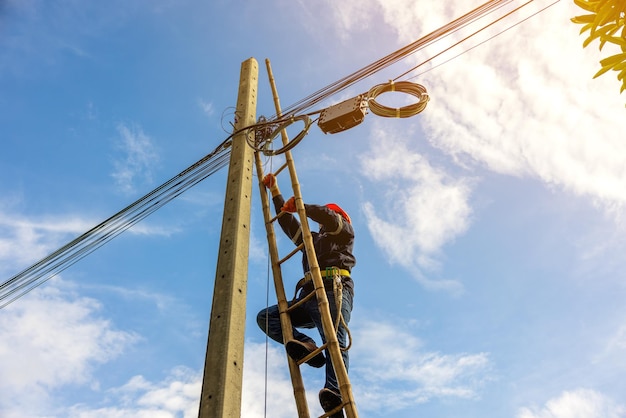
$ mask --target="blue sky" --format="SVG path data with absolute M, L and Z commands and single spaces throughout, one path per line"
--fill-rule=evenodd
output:
M 551 3 L 537 0 L 476 39 L 465 42 L 405 77 L 425 85 L 432 99 L 423 113 L 408 119 L 385 119 L 369 114 L 361 125 L 337 135 L 325 135 L 314 126 L 294 152 L 305 202 L 337 202 L 350 213 L 357 234 L 350 376 L 360 417 L 626 418 L 626 284 L 626 141 L 623 134 L 624 97 L 613 74 L 592 80 L 602 56 L 594 46 L 583 49 L 578 27 L 568 21 L 581 11 L 565 0 L 474 49 L 469 49 Z M 0 2 L 0 262 L 2 282 L 131 203 L 212 151 L 230 133 L 241 62 L 254 56 L 260 64 L 257 116 L 275 114 L 263 61 L 269 57 L 284 107 L 417 39 L 482 3 L 477 1 L 369 0 L 356 2 L 141 0 L 130 2 L 7 0 Z M 197 417 L 227 170 L 222 170 L 84 259 L 0 312 L 0 410 L 2 417 Z M 294 417 L 295 409 L 282 346 L 267 342 L 255 323 L 256 312 L 266 306 L 268 274 L 265 232 L 255 183 L 252 218 L 242 417 L 263 417 L 265 398 L 272 417 Z M 461 31 L 331 98 L 332 103 L 352 97 L 429 59 L 465 35 Z M 313 413 L 321 413 L 315 397 L 324 380 L 319 370 L 304 370 Z M 297 261 L 284 269 L 292 287 L 301 275 Z M 279 238 L 282 253 L 290 251 L 289 241 Z M 267 161 L 267 169 L 283 164 L 277 157 Z

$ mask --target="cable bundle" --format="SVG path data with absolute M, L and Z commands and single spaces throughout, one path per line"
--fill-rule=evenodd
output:
M 307 134 L 312 122 L 311 118 L 307 115 L 301 115 L 297 116 L 293 116 L 269 122 L 263 117 L 259 118 L 259 123 L 244 129 L 254 129 L 256 135 L 246 135 L 248 145 L 256 151 L 262 152 L 265 156 L 272 156 L 281 154 L 295 147 L 304 137 Z M 278 134 L 297 121 L 303 122 L 304 126 L 300 133 L 286 144 L 276 150 L 269 149 Z
M 433 43 L 456 30 L 475 21 L 481 17 L 511 2 L 511 0 L 489 0 L 489 1 L 419 39 L 349 75 L 321 89 L 314 93 L 283 109 L 282 113 L 283 115 L 304 113 L 305 110 L 319 103 L 325 99 L 335 94 L 395 63 Z M 527 5 L 533 1 L 530 0 L 523 5 Z
M 419 84 L 406 81 L 400 81 L 396 83 L 390 81 L 389 83 L 376 85 L 369 90 L 368 95 L 368 103 L 370 111 L 378 116 L 387 117 L 404 118 L 413 116 L 423 111 L 426 107 L 429 100 L 429 96 L 425 87 Z M 381 94 L 387 92 L 395 92 L 393 91 L 409 94 L 418 98 L 418 102 L 413 104 L 398 108 L 393 108 L 381 105 L 374 99 Z
M 191 166 L 149 193 L 39 261 L 6 281 L 0 284 L 0 309 L 6 306 L 64 270 L 109 241 L 198 183 L 228 164 L 230 154 L 231 136 L 212 152 Z

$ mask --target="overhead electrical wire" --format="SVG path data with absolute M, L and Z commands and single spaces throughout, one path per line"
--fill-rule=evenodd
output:
M 309 115 L 301 115 L 284 118 L 279 121 L 275 121 L 267 122 L 263 117 L 259 119 L 261 122 L 249 128 L 255 130 L 255 135 L 246 135 L 248 145 L 256 151 L 262 152 L 267 156 L 272 156 L 281 154 L 295 147 L 304 137 L 308 132 L 313 121 L 312 121 Z M 269 147 L 276 136 L 293 123 L 298 121 L 302 122 L 304 126 L 300 133 L 280 148 L 272 151 Z
M 0 284 L 0 310 L 53 277 L 137 223 L 189 189 L 196 185 L 228 164 L 230 155 L 231 139 L 236 135 L 241 133 L 245 135 L 248 142 L 252 132 L 267 126 L 287 123 L 295 118 L 286 118 L 275 121 L 269 122 L 262 122 L 236 130 L 231 134 L 209 154 L 158 187 L 94 227 L 29 267 Z
M 525 3 L 508 12 L 502 16 L 477 30 L 436 54 L 432 56 L 427 60 L 417 65 L 394 78 L 394 81 L 399 79 L 414 71 L 420 67 L 438 57 L 486 29 L 490 27 L 523 8 L 533 2 L 535 0 L 530 0 Z M 441 63 L 417 75 L 411 77 L 408 79 L 412 79 L 448 62 L 491 40 L 516 26 L 541 13 L 558 3 L 561 0 L 556 0 L 532 14 L 497 33 L 491 36 L 487 39 L 477 44 Z
M 304 111 L 361 80 L 395 63 L 443 37 L 512 1 L 513 0 L 490 0 L 484 4 L 408 45 L 333 83 L 304 98 L 284 109 L 280 118 L 275 116 L 268 121 L 262 121 L 234 132 L 213 151 L 188 168 L 120 211 L 26 269 L 0 284 L 0 310 L 53 277 L 137 223 L 189 189 L 227 165 L 230 154 L 231 138 L 237 134 L 245 131 L 247 142 L 257 149 L 262 141 L 267 139 L 268 131 L 271 139 L 280 131 L 295 121 L 302 121 L 305 126 L 298 140 L 292 140 L 287 146 L 289 150 L 298 143 L 306 133 L 311 124 L 309 116 L 320 112 L 303 113 Z M 428 95 L 413 83 L 392 82 L 372 87 L 369 92 L 371 112 L 388 117 L 406 117 L 422 111 L 428 100 Z M 419 97 L 419 102 L 399 109 L 386 108 L 375 101 L 375 96 L 388 91 L 401 91 Z M 256 136 L 259 131 L 265 131 L 265 138 L 250 140 L 250 136 Z M 463 40 L 465 40 L 495 23 L 494 21 Z M 417 66 L 395 78 L 396 80 L 419 67 Z M 514 10 L 516 11 L 532 2 L 531 0 Z M 285 150 L 279 149 L 272 154 L 277 154 Z
M 410 55 L 450 33 L 511 2 L 513 0 L 491 0 L 417 40 L 370 64 L 341 79 L 330 84 L 289 106 L 283 109 L 282 115 L 292 115 L 304 113 L 308 109 L 335 94 Z
M 246 136 L 246 141 L 250 142 L 249 136 L 258 130 L 276 124 L 281 126 L 289 121 L 304 119 L 307 130 L 310 123 L 307 118 L 286 118 L 275 121 L 269 122 L 262 122 L 236 130 L 210 153 L 180 173 L 102 222 L 29 267 L 0 284 L 0 310 L 53 277 L 137 223 L 169 202 L 187 190 L 196 185 L 228 164 L 230 153 L 231 139 L 236 135 L 241 133 Z
M 0 285 L 0 310 L 78 261 L 169 202 L 184 192 L 227 165 L 230 154 L 230 140 L 235 133 L 233 133 L 213 151 L 188 168 L 120 211 L 21 272 L 15 275 Z

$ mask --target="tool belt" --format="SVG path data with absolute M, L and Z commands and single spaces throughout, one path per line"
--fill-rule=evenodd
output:
M 328 267 L 319 271 L 323 279 L 325 289 L 333 289 L 333 278 L 338 276 L 341 277 L 350 277 L 350 273 L 348 270 L 335 267 Z M 313 291 L 314 287 L 312 279 L 312 275 L 310 271 L 308 271 L 303 278 L 299 280 L 296 286 L 295 295 L 302 289 L 302 295 L 308 294 Z

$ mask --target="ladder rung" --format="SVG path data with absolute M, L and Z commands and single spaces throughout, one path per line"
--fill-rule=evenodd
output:
M 306 302 L 307 301 L 312 298 L 315 297 L 315 292 L 312 292 L 310 293 L 301 299 L 297 302 L 287 308 L 286 312 L 289 312 L 295 309 Z
M 288 167 L 288 163 L 286 160 L 285 163 L 274 172 L 274 176 L 276 176 L 284 169 Z
M 294 255 L 298 253 L 304 246 L 304 241 L 286 256 L 282 259 L 278 261 L 279 266 L 280 265 L 289 259 Z
M 297 362 L 298 365 L 305 363 L 323 351 L 327 346 L 327 344 L 323 344 L 323 345 L 319 347 L 298 361 Z
M 268 221 L 268 223 L 271 223 L 275 221 L 279 218 L 285 213 L 287 213 L 282 211 L 280 212 L 275 216 Z
M 348 405 L 349 402 L 342 402 L 340 405 L 330 411 L 324 413 L 320 418 L 327 418 L 332 416 L 336 413 L 344 409 L 345 406 Z

